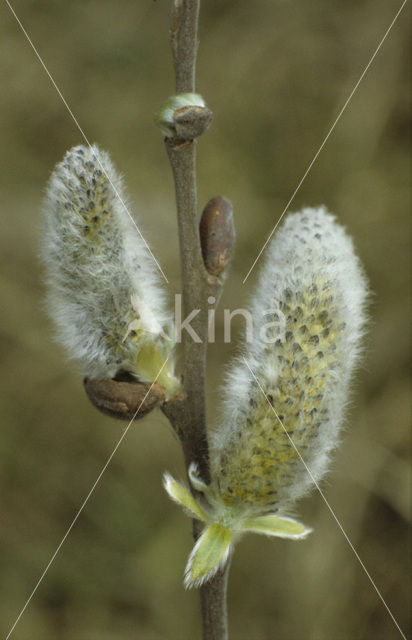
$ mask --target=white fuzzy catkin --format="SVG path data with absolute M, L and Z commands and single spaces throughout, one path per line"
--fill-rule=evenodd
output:
M 151 383 L 174 344 L 164 331 L 171 326 L 171 319 L 165 308 L 165 302 L 154 260 L 120 199 L 125 200 L 123 184 L 108 155 L 94 145 L 90 147 L 78 146 L 67 152 L 62 162 L 56 166 L 49 181 L 45 206 L 46 227 L 43 244 L 43 254 L 47 270 L 48 290 L 48 309 L 56 324 L 60 341 L 66 346 L 69 354 L 80 362 L 85 375 L 95 378 L 113 377 L 123 371 L 131 373 L 143 382 Z M 158 382 L 171 389 L 178 383 L 173 375 L 171 358 Z
M 317 482 L 327 469 L 329 454 L 337 444 L 349 388 L 350 377 L 358 358 L 360 341 L 365 323 L 364 307 L 367 294 L 367 285 L 360 262 L 354 252 L 352 240 L 325 208 L 321 207 L 289 215 L 266 251 L 265 261 L 251 306 L 254 325 L 254 340 L 245 346 L 243 355 Z M 220 502 L 234 512 L 265 513 L 285 510 L 314 484 L 312 480 L 242 357 L 239 357 L 230 371 L 226 385 L 224 408 L 220 426 L 211 436 L 211 458 L 213 482 Z M 262 339 L 259 333 L 269 321 L 275 324 L 266 332 L 272 342 Z

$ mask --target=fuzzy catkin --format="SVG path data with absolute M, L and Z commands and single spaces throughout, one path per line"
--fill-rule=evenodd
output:
M 121 200 L 125 201 L 123 184 L 108 155 L 95 145 L 90 147 L 78 146 L 67 152 L 62 162 L 55 167 L 49 182 L 44 210 L 46 226 L 43 244 L 43 255 L 47 271 L 48 290 L 47 297 L 48 309 L 56 324 L 59 339 L 67 348 L 69 354 L 80 362 L 85 375 L 95 378 L 110 378 L 123 371 L 131 373 L 144 383 L 152 382 L 172 348 L 172 340 L 163 332 L 172 322 L 165 308 L 164 296 L 158 280 L 157 267 L 144 242 Z M 177 385 L 170 360 L 158 381 L 167 388 Z
M 263 389 L 266 399 L 242 357 L 238 358 L 228 375 L 221 426 L 211 436 L 211 457 L 213 484 L 223 504 L 239 512 L 265 513 L 286 509 L 309 489 L 313 482 L 272 409 L 272 405 L 317 482 L 327 469 L 329 455 L 337 443 L 347 399 L 350 376 L 358 357 L 360 340 L 365 323 L 364 310 L 367 288 L 361 265 L 354 251 L 352 241 L 345 231 L 324 208 L 320 207 L 289 215 L 268 248 L 251 307 L 254 324 L 254 340 L 245 347 L 243 355 Z M 274 323 L 265 334 L 272 342 L 262 339 L 260 333 L 268 322 Z

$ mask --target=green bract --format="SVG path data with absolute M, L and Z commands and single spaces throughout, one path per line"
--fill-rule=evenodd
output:
M 302 539 L 310 533 L 311 529 L 288 517 L 269 514 L 249 519 L 240 513 L 237 515 L 220 501 L 218 495 L 211 487 L 206 485 L 198 478 L 195 466 L 191 465 L 189 475 L 192 484 L 195 489 L 202 492 L 202 505 L 198 502 L 187 488 L 172 478 L 169 474 L 165 474 L 164 481 L 165 488 L 171 498 L 182 506 L 188 515 L 205 523 L 205 528 L 195 545 L 189 557 L 185 571 L 185 586 L 188 588 L 200 586 L 211 578 L 220 568 L 224 566 L 233 548 L 235 542 L 243 533 L 252 532 L 278 537 L 293 539 Z

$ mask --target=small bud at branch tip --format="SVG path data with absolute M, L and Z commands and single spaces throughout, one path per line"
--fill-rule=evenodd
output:
M 188 106 L 176 110 L 173 117 L 176 134 L 177 137 L 183 140 L 192 140 L 199 137 L 208 130 L 211 124 L 213 113 L 206 107 L 192 106 Z
M 183 93 L 169 97 L 158 110 L 154 117 L 155 122 L 159 127 L 166 138 L 176 138 L 181 141 L 190 141 L 198 137 L 204 133 L 209 129 L 213 115 L 212 111 L 208 109 L 203 98 L 199 94 L 191 93 Z

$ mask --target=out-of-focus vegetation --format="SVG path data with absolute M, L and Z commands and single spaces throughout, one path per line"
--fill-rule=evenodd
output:
M 5 636 L 123 431 L 123 425 L 97 413 L 83 394 L 81 377 L 52 339 L 52 330 L 43 305 L 44 287 L 38 257 L 41 200 L 48 174 L 67 149 L 83 139 L 4 2 L 0 7 L 0 99 L 1 321 L 0 330 L 2 365 L 1 397 L 0 612 L 2 632 Z M 324 488 L 326 496 L 401 627 L 408 632 L 408 521 L 410 516 L 408 334 L 408 166 L 407 5 L 290 207 L 326 203 L 353 235 L 374 291 L 364 364 L 357 377 L 345 435 Z M 234 201 L 238 237 L 237 254 L 220 309 L 244 306 L 254 280 L 241 285 L 244 277 L 401 3 L 393 1 L 287 0 L 214 0 L 202 3 L 198 87 L 216 114 L 211 130 L 198 144 L 199 203 L 221 192 Z M 161 487 L 162 471 L 184 474 L 179 447 L 164 417 L 157 411 L 131 429 L 16 628 L 13 638 L 35 640 L 191 640 L 200 636 L 198 594 L 182 589 L 182 572 L 191 541 L 189 521 L 171 504 Z M 180 291 L 173 186 L 160 134 L 152 124 L 152 113 L 174 88 L 167 37 L 169 0 L 105 0 L 17 2 L 13 5 L 90 141 L 110 151 L 117 167 L 125 174 L 135 214 L 171 282 L 171 292 Z M 298 505 L 299 517 L 316 531 L 302 544 L 250 536 L 239 544 L 232 565 L 229 598 L 231 633 L 234 640 L 299 640 L 398 639 L 399 633 L 319 495 L 315 494 Z M 218 341 L 210 349 L 208 398 L 212 421 L 224 367 L 235 345 L 222 345 L 222 313 L 218 313 Z

